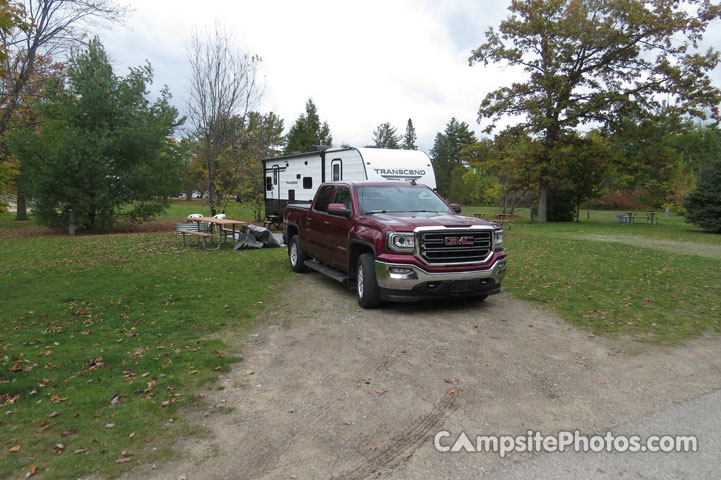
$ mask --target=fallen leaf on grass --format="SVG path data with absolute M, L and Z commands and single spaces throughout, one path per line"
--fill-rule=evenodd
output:
M 48 414 L 48 418 L 54 418 L 60 415 L 60 413 L 55 411 L 56 412 L 50 412 L 52 413 Z
M 37 473 L 38 469 L 37 465 L 31 465 L 25 475 L 25 479 L 27 479 L 31 477 Z
M 65 450 L 65 448 L 64 444 L 60 443 L 58 443 L 53 447 L 51 451 L 57 455 L 58 455 L 62 454 Z
M 108 423 L 110 424 L 106 424 L 104 428 L 109 429 L 116 427 L 114 423 Z
M 72 453 L 76 454 L 80 454 L 85 453 L 89 450 L 86 448 L 81 448 L 76 450 Z
M 130 457 L 121 457 L 123 458 L 119 458 L 114 461 L 116 463 L 125 463 L 130 461 L 133 459 Z
M 21 445 L 15 445 L 9 449 L 9 452 L 14 453 L 19 452 L 21 448 Z
M 20 394 L 6 394 L 4 395 L 0 395 L 0 401 L 3 401 L 0 405 L 2 407 L 6 406 L 7 405 L 12 405 L 16 404 L 18 399 L 20 398 Z
M 447 390 L 448 395 L 449 394 L 454 394 L 458 392 L 458 387 L 453 387 Z

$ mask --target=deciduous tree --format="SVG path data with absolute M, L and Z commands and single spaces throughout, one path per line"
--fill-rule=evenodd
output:
M 720 62 L 717 51 L 699 52 L 696 48 L 709 23 L 720 16 L 721 7 L 706 0 L 600 0 L 590 1 L 568 0 L 518 0 L 511 3 L 509 16 L 502 21 L 497 31 L 492 28 L 486 32 L 486 41 L 469 57 L 470 64 L 501 63 L 524 68 L 525 79 L 488 93 L 479 107 L 479 120 L 490 119 L 490 129 L 498 119 L 514 116 L 523 129 L 540 140 L 543 149 L 535 160 L 540 169 L 538 207 L 539 221 L 546 221 L 546 204 L 552 176 L 551 165 L 553 150 L 566 134 L 582 124 L 590 122 L 611 123 L 628 112 L 658 109 L 662 101 L 668 101 L 670 113 L 704 116 L 706 107 L 717 105 L 721 97 L 717 88 L 712 85 L 708 73 Z
M 187 53 L 191 68 L 191 89 L 188 103 L 189 115 L 199 142 L 198 153 L 205 164 L 208 198 L 212 214 L 216 214 L 222 201 L 222 194 L 219 194 L 220 173 L 222 156 L 228 153 L 232 146 L 239 141 L 237 134 L 244 129 L 248 121 L 248 115 L 255 109 L 263 95 L 263 89 L 257 80 L 256 75 L 260 58 L 238 50 L 233 44 L 233 35 L 217 22 L 214 29 L 194 32 Z

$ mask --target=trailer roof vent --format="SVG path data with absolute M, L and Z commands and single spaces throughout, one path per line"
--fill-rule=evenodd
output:
M 321 152 L 326 150 L 330 148 L 330 146 L 322 145 L 312 145 L 310 146 L 309 146 L 307 151 L 310 152 Z

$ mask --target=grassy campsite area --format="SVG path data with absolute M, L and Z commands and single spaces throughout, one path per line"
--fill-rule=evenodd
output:
M 12 215 L 0 215 L 0 246 L 3 252 L 0 274 L 3 304 L 0 332 L 0 438 L 0 478 L 21 478 L 29 471 L 43 472 L 43 478 L 74 478 L 93 472 L 112 477 L 141 463 L 161 461 L 172 454 L 170 447 L 180 436 L 204 434 L 183 420 L 181 409 L 203 408 L 204 400 L 196 394 L 198 387 L 212 385 L 243 353 L 220 338 L 245 336 L 273 305 L 273 297 L 292 278 L 284 248 L 236 252 L 226 247 L 215 253 L 181 245 L 171 226 L 189 213 L 204 212 L 202 204 L 176 201 L 163 218 L 132 233 L 70 236 L 54 233 L 29 222 L 15 222 Z M 721 236 L 704 233 L 679 218 L 661 219 L 657 225 L 615 223 L 614 212 L 593 212 L 579 223 L 530 224 L 521 210 L 505 237 L 510 258 L 505 292 L 555 311 L 568 321 L 598 335 L 630 335 L 640 340 L 671 344 L 696 335 L 721 330 Z M 236 206 L 228 217 L 251 219 L 251 210 Z M 463 213 L 498 210 L 467 207 Z

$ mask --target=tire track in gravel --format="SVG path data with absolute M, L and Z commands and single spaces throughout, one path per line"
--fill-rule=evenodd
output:
M 454 410 L 458 394 L 447 394 L 449 395 L 436 404 L 430 412 L 419 417 L 408 425 L 404 430 L 389 440 L 388 445 L 379 446 L 380 453 L 371 457 L 364 463 L 357 465 L 337 476 L 332 477 L 333 480 L 362 480 L 376 476 L 383 470 L 398 468 L 411 458 L 418 448 L 430 437 L 429 433 L 436 427 L 440 425 L 445 416 Z

